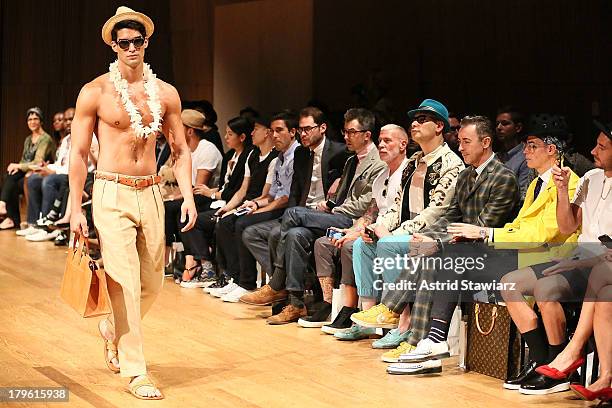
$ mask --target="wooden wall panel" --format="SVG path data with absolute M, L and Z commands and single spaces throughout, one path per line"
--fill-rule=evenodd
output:
M 175 80 L 174 84 L 183 100 L 195 100 L 206 99 L 212 101 L 213 93 L 213 45 L 214 5 L 212 0 L 195 1 L 191 0 L 173 0 L 170 9 L 170 19 L 171 25 L 170 30 L 173 54 L 172 55 L 174 76 Z
M 215 8 L 214 63 L 214 102 L 219 118 L 218 125 L 223 130 L 228 119 L 238 115 L 240 109 L 249 105 L 262 112 L 268 113 L 285 108 L 300 109 L 312 96 L 313 10 L 313 0 L 263 0 L 236 4 L 220 5 Z

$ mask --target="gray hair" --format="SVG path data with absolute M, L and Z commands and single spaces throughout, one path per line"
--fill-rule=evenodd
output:
M 494 134 L 494 130 L 493 125 L 490 119 L 484 116 L 480 115 L 476 115 L 472 116 L 466 116 L 462 119 L 460 123 L 461 127 L 469 126 L 470 125 L 474 125 L 477 134 L 480 140 L 487 136 L 492 138 Z
M 387 124 L 380 129 L 380 133 L 387 132 L 392 132 L 394 131 L 400 134 L 401 137 L 406 139 L 407 140 L 409 139 L 406 130 L 401 126 L 394 124 Z

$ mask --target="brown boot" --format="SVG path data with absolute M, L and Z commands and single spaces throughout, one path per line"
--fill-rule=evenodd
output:
M 244 303 L 251 305 L 263 306 L 271 304 L 274 302 L 285 300 L 288 298 L 288 291 L 284 289 L 280 291 L 276 291 L 267 284 L 253 292 L 243 295 L 239 300 Z
M 307 316 L 307 311 L 305 307 L 299 308 L 290 304 L 282 309 L 282 310 L 279 314 L 271 316 L 266 320 L 268 324 L 273 325 L 279 325 L 286 324 L 298 321 L 302 317 Z

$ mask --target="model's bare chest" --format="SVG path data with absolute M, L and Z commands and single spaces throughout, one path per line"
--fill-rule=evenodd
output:
M 120 130 L 125 130 L 129 128 L 131 124 L 131 120 L 125 105 L 120 95 L 112 89 L 106 89 L 101 96 L 98 112 L 98 118 L 108 126 L 116 128 Z M 140 115 L 141 117 L 141 125 L 145 127 L 150 125 L 153 120 L 153 116 L 149 104 L 149 96 L 145 91 L 143 86 L 135 87 L 129 89 L 130 100 Z M 160 100 L 161 108 L 161 117 L 165 112 L 165 104 Z

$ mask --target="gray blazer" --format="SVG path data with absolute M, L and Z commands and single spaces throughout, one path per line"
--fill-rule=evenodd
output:
M 342 196 L 346 190 L 346 198 L 343 203 L 332 210 L 332 213 L 339 214 L 343 214 L 355 220 L 362 216 L 370 204 L 372 197 L 372 184 L 376 177 L 385 170 L 386 164 L 380 158 L 377 148 L 375 146 L 362 161 L 359 162 L 356 168 L 354 177 L 348 181 L 348 172 L 351 166 L 351 161 L 357 160 L 357 156 L 353 155 L 346 161 L 338 189 L 334 198 Z

